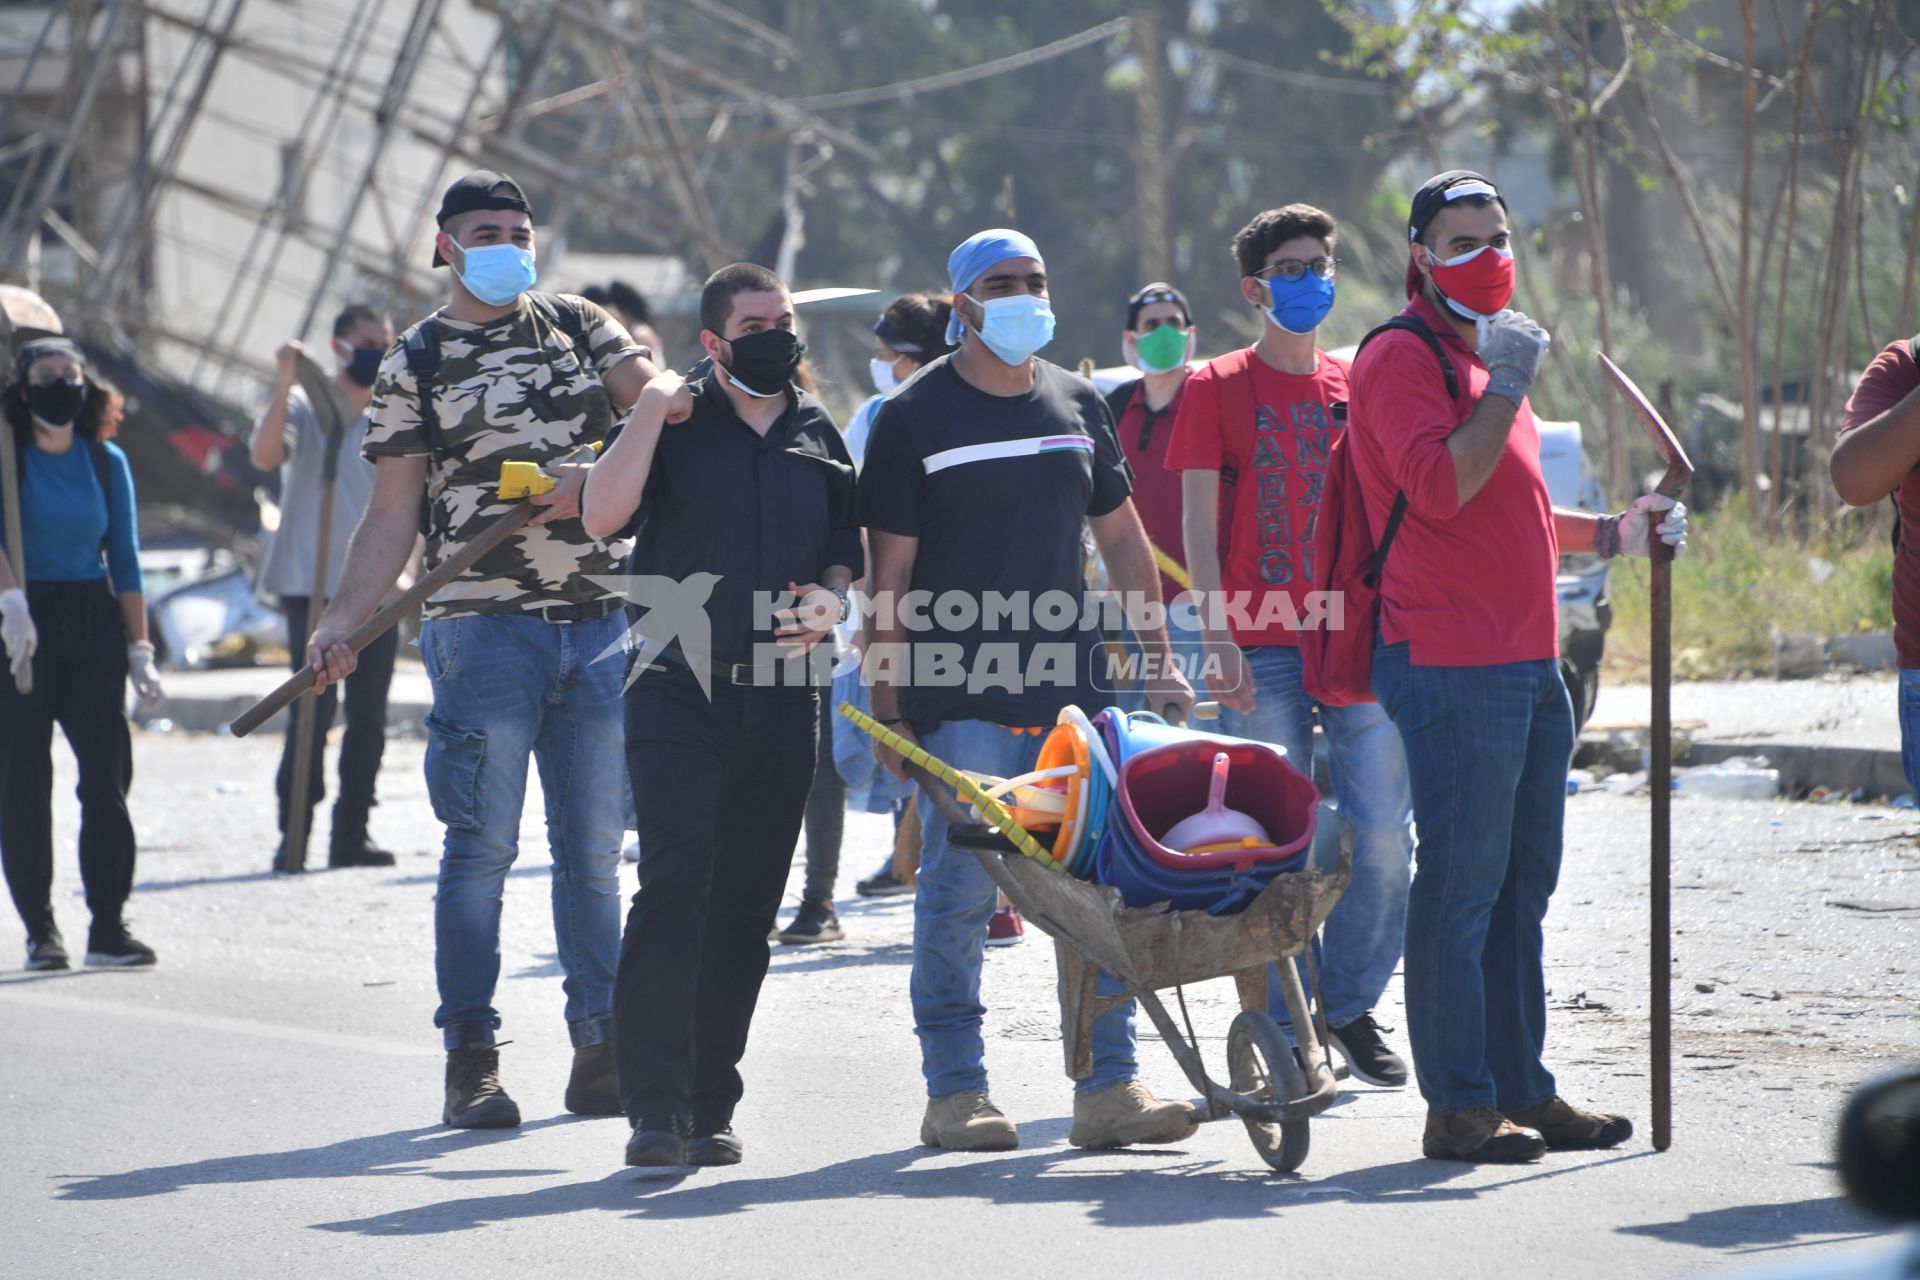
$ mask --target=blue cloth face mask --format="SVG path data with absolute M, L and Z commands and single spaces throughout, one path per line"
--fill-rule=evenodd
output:
M 983 315 L 978 335 L 996 357 L 1008 365 L 1021 365 L 1050 342 L 1055 330 L 1055 318 L 1047 298 L 1025 294 L 983 301 L 965 293 L 966 298 L 980 307 Z
M 473 297 L 484 304 L 501 307 L 508 306 L 535 284 L 538 274 L 532 250 L 511 243 L 461 248 L 462 265 L 458 270 L 459 279 Z
M 1297 280 L 1287 281 L 1274 276 L 1267 279 L 1270 301 L 1268 315 L 1279 328 L 1291 334 L 1302 335 L 1315 331 L 1332 309 L 1335 298 L 1336 280 L 1331 276 L 1321 277 L 1308 270 Z

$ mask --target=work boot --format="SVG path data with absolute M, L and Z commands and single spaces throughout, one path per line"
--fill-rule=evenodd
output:
M 643 1114 L 636 1122 L 625 1151 L 625 1164 L 638 1167 L 672 1167 L 687 1163 L 687 1122 L 683 1116 L 651 1116 Z
M 787 945 L 808 945 L 838 941 L 844 938 L 844 931 L 830 902 L 803 900 L 797 913 L 785 928 L 778 931 L 775 936 L 780 943 Z
M 1506 1113 L 1506 1119 L 1517 1125 L 1537 1131 L 1551 1150 L 1602 1150 L 1612 1148 L 1631 1136 L 1634 1127 L 1627 1117 L 1590 1112 L 1573 1106 L 1557 1095 L 1541 1105 Z
M 608 1116 L 621 1114 L 623 1110 L 619 1093 L 613 1046 L 610 1042 L 575 1048 L 570 1078 L 564 1094 L 564 1105 L 569 1112 L 579 1115 Z
M 123 921 L 116 919 L 104 921 L 97 919 L 91 925 L 85 959 L 88 966 L 117 967 L 147 967 L 157 963 L 156 953 L 129 933 Z
M 1161 1144 L 1182 1141 L 1198 1130 L 1190 1108 L 1186 1103 L 1160 1101 L 1138 1080 L 1130 1080 L 1092 1093 L 1075 1093 L 1074 1120 L 1068 1139 L 1071 1145 L 1084 1148 L 1117 1148 L 1135 1144 Z
M 1423 1152 L 1428 1158 L 1493 1163 L 1519 1163 L 1537 1160 L 1548 1148 L 1538 1131 L 1517 1126 L 1490 1106 L 1451 1113 L 1429 1109 L 1423 1141 Z
M 1386 1088 L 1403 1088 L 1408 1082 L 1407 1064 L 1386 1043 L 1371 1013 L 1367 1013 L 1343 1026 L 1328 1028 L 1328 1038 L 1347 1063 L 1350 1075 L 1363 1083 Z
M 397 861 L 395 855 L 374 845 L 368 840 L 362 838 L 354 841 L 333 843 L 330 848 L 329 867 L 333 869 L 371 867 L 394 867 Z
M 517 1127 L 521 1121 L 519 1109 L 500 1083 L 498 1044 L 472 1044 L 448 1051 L 446 1068 L 446 1099 L 443 1111 L 443 1123 L 453 1127 L 474 1129 Z
M 968 1091 L 941 1098 L 929 1099 L 921 1131 L 921 1142 L 926 1145 L 956 1151 L 1003 1151 L 1018 1148 L 1019 1140 L 1017 1128 L 991 1102 L 984 1091 Z

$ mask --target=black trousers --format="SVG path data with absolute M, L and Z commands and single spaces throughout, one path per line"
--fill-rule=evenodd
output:
M 57 723 L 77 758 L 80 811 L 79 858 L 87 905 L 97 923 L 118 921 L 132 888 L 136 844 L 125 798 L 132 779 L 131 738 L 125 711 L 128 639 L 116 597 L 104 579 L 82 583 L 28 583 L 27 596 L 40 641 L 33 660 L 34 690 L 28 697 L 20 695 L 5 667 L 0 664 L 0 859 L 14 904 L 31 935 L 52 925 L 52 730 Z
M 710 702 L 690 671 L 672 669 L 642 673 L 625 695 L 626 750 L 639 822 L 639 883 L 625 928 L 615 994 L 616 1054 L 623 1104 L 630 1119 L 683 1116 L 705 1131 L 727 1124 L 744 1088 L 737 1068 L 769 960 L 768 938 L 786 881 L 816 766 L 818 693 L 810 687 L 743 688 L 715 682 Z
M 843 840 L 846 802 L 846 788 L 834 762 L 832 733 L 835 716 L 823 702 L 819 716 L 819 737 L 816 765 L 804 815 L 805 851 L 804 900 L 832 903 Z
M 398 628 L 390 629 L 360 652 L 357 670 L 344 682 L 346 722 L 338 762 L 339 788 L 333 811 L 331 844 L 334 849 L 356 850 L 366 842 L 368 821 L 385 746 L 388 698 L 399 644 Z M 325 795 L 324 744 L 340 702 L 339 686 L 330 686 L 318 699 L 312 719 L 315 738 L 310 759 L 307 826 L 310 833 L 312 809 Z M 280 832 L 285 835 L 300 716 L 297 703 L 288 710 L 282 754 L 276 777 Z M 290 637 L 291 669 L 298 672 L 306 661 L 300 640 L 307 632 L 310 597 L 290 596 L 281 598 Z

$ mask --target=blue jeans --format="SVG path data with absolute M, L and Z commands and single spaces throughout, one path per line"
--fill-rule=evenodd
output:
M 933 803 L 923 799 L 920 805 L 923 841 L 917 888 L 911 998 L 929 1097 L 938 1098 L 987 1089 L 980 991 L 981 970 L 988 922 L 996 907 L 996 886 L 972 852 L 948 844 L 949 824 Z M 1034 769 L 1044 738 L 981 721 L 949 721 L 921 741 L 928 753 L 956 767 L 1008 778 Z M 1076 1091 L 1091 1093 L 1136 1078 L 1134 1004 L 1129 1002 L 1094 1020 L 1091 1077 L 1076 1084 Z M 1097 989 L 1102 996 L 1120 994 L 1122 986 L 1103 973 Z
M 434 1018 L 448 1048 L 493 1042 L 501 1019 L 492 1004 L 500 966 L 499 934 L 504 883 L 516 856 L 530 754 L 539 769 L 552 862 L 551 892 L 557 954 L 564 975 L 565 1017 L 576 1048 L 612 1041 L 614 980 L 620 943 L 618 867 L 623 823 L 622 660 L 595 661 L 611 645 L 617 651 L 625 624 L 618 613 L 604 619 L 552 624 L 536 615 L 466 616 L 425 622 L 420 645 L 433 690 L 425 774 L 432 809 L 446 829 L 435 904 L 436 975 L 441 1003 Z
M 1544 1103 L 1557 1093 L 1554 1077 L 1541 1062 L 1546 1030 L 1542 924 L 1561 864 L 1567 772 L 1575 740 L 1571 704 L 1556 660 L 1473 667 L 1415 666 L 1404 643 L 1376 649 L 1372 687 L 1401 733 L 1408 761 L 1418 842 L 1406 937 L 1405 988 L 1410 1038 L 1420 1090 L 1432 1109 L 1448 1113 L 1488 1106 L 1511 1112 Z
M 1920 668 L 1901 668 L 1899 672 L 1899 698 L 1898 709 L 1903 769 L 1910 791 L 1916 800 L 1920 802 Z
M 1248 715 L 1222 707 L 1221 725 L 1227 733 L 1281 746 L 1298 769 L 1312 777 L 1313 717 L 1317 707 L 1329 750 L 1330 775 L 1336 812 L 1354 836 L 1352 882 L 1327 920 L 1316 955 L 1320 966 L 1321 1000 L 1330 1027 L 1342 1027 L 1373 1010 L 1400 960 L 1405 933 L 1412 847 L 1411 802 L 1406 759 L 1397 729 L 1377 702 L 1344 707 L 1322 707 L 1303 690 L 1303 660 L 1297 647 L 1269 645 L 1244 650 L 1246 669 L 1255 693 L 1255 710 Z M 1286 1027 L 1290 1018 L 1275 986 L 1270 997 L 1270 1013 Z

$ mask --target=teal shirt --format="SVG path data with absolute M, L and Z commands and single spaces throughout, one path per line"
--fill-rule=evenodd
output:
M 31 442 L 21 455 L 21 510 L 27 582 L 87 582 L 109 577 L 116 593 L 143 591 L 135 513 L 135 495 L 130 468 L 123 451 L 110 442 L 104 444 L 111 496 L 103 492 L 86 440 L 78 438 L 64 454 L 48 454 Z M 4 545 L 4 520 L 0 520 L 0 545 Z

